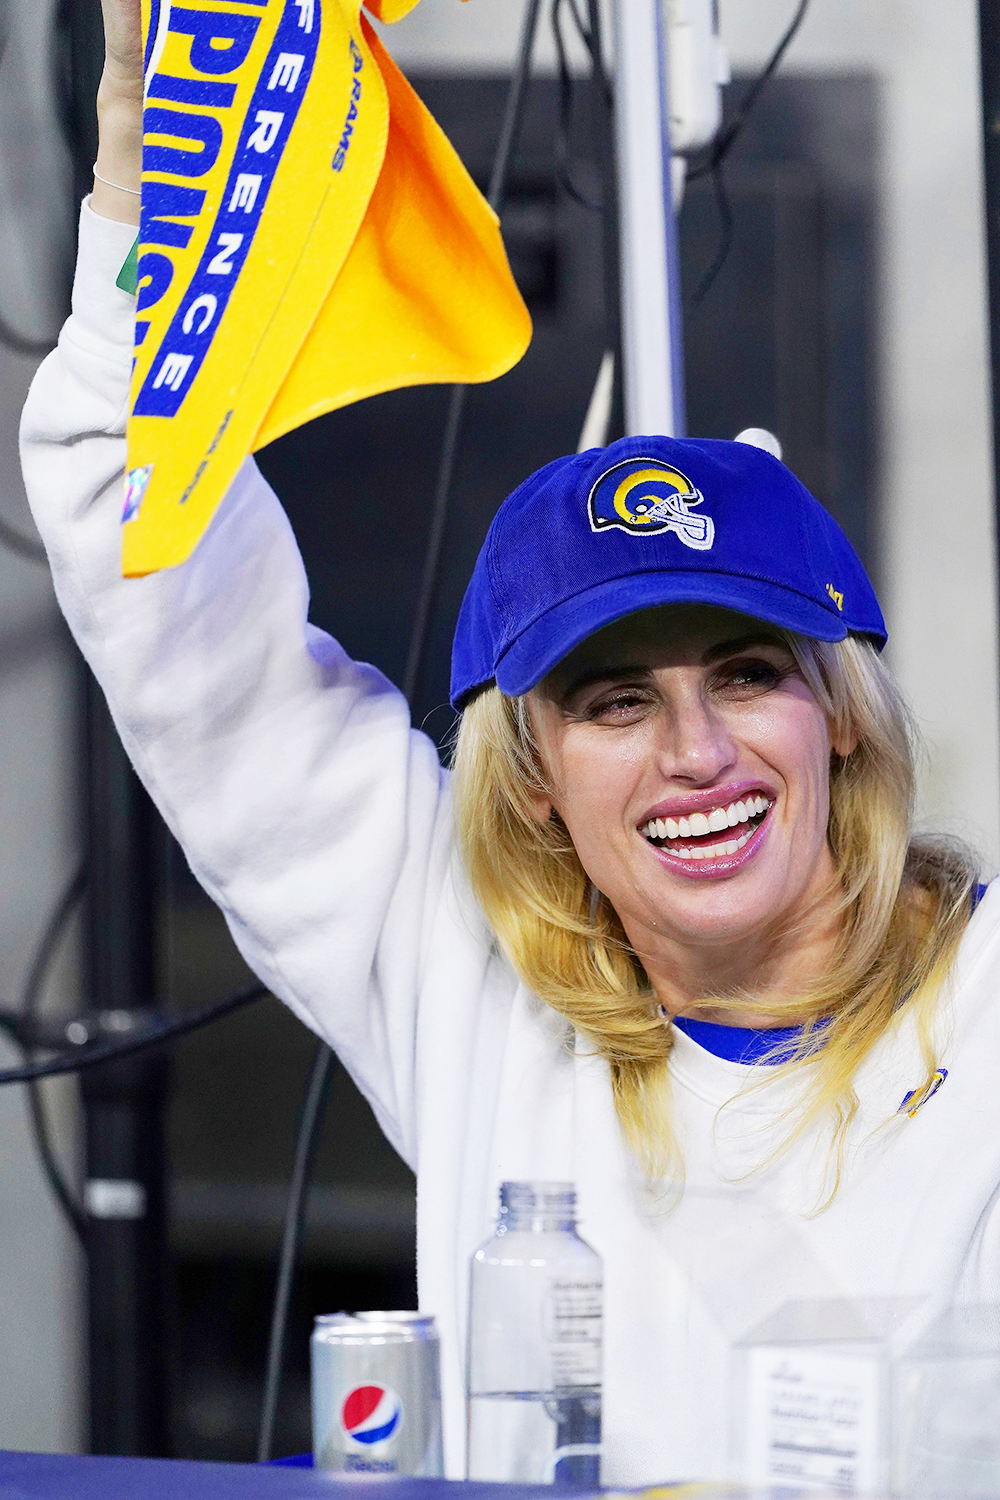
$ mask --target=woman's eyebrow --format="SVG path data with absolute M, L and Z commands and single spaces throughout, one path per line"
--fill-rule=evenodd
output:
M 559 696 L 564 700 L 597 683 L 648 678 L 654 669 L 649 662 L 619 662 L 595 665 L 582 670 L 559 689 Z M 703 664 L 709 664 L 752 646 L 766 645 L 784 647 L 785 643 L 780 637 L 761 631 L 747 634 L 709 647 L 702 656 Z
M 707 649 L 702 659 L 705 664 L 712 663 L 749 647 L 763 645 L 783 647 L 788 650 L 786 643 L 779 637 L 765 632 L 755 632 L 717 644 Z
M 652 669 L 648 664 L 636 663 L 618 663 L 596 666 L 582 671 L 571 679 L 560 691 L 560 696 L 565 700 L 586 688 L 600 682 L 612 682 L 639 677 L 648 677 Z

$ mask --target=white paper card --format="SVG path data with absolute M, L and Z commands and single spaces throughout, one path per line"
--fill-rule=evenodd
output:
M 882 1386 L 878 1357 L 850 1356 L 814 1349 L 763 1346 L 748 1351 L 746 1422 L 747 1481 L 753 1483 L 875 1491 L 880 1485 Z

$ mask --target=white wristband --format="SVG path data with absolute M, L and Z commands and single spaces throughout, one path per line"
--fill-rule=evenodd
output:
M 116 189 L 134 196 L 141 196 L 141 190 L 135 190 L 113 182 L 99 174 L 95 163 L 93 170 L 93 175 L 96 180 Z

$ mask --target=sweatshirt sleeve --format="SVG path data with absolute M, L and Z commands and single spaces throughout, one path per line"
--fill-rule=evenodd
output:
M 22 463 L 32 511 L 50 557 L 59 604 L 108 701 L 126 750 L 203 886 L 219 906 L 252 969 L 309 1025 L 333 1044 L 367 1095 L 383 1128 L 404 1157 L 413 1159 L 413 1101 L 418 992 L 425 936 L 433 926 L 440 943 L 442 896 L 451 877 L 452 837 L 447 781 L 431 742 L 412 730 L 404 697 L 373 668 L 352 662 L 336 642 L 306 622 L 309 589 L 289 521 L 251 458 L 246 461 L 195 554 L 184 564 L 140 579 L 122 579 L 120 565 L 126 418 L 135 302 L 114 285 L 135 231 L 99 217 L 84 204 L 71 317 L 33 382 L 21 421 Z

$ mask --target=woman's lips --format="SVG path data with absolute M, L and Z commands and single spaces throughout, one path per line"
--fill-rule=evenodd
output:
M 675 851 L 686 848 L 711 854 L 735 853 L 736 849 L 727 847 L 734 842 L 742 845 L 772 805 L 773 799 L 757 790 L 727 805 L 720 804 L 684 815 L 650 818 L 639 830 L 648 841 Z M 702 852 L 696 852 L 694 857 L 703 857 Z
M 648 825 L 641 832 L 659 859 L 671 869 L 691 878 L 709 878 L 733 873 L 754 857 L 766 836 L 772 803 L 760 796 L 754 803 L 752 811 L 747 807 L 748 816 L 731 825 L 727 822 L 724 832 L 717 822 L 705 832 L 698 831 L 705 819 L 668 820 L 672 824 L 669 834 L 659 834 L 659 823 L 667 820 L 657 820 L 656 842 L 647 831 L 652 825 Z

